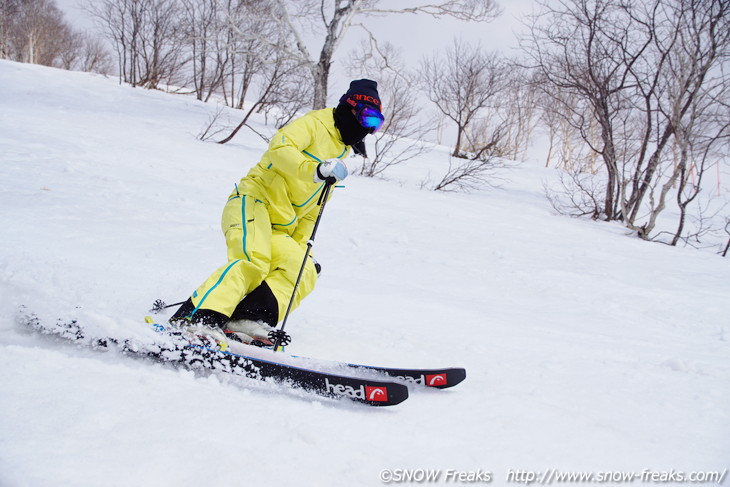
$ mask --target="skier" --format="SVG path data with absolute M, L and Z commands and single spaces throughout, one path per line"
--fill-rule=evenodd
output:
M 318 199 L 327 183 L 334 183 L 346 178 L 348 170 L 344 162 L 352 146 L 364 147 L 363 139 L 380 128 L 384 120 L 376 82 L 368 79 L 353 80 L 336 107 L 311 111 L 283 127 L 275 134 L 262 158 L 236 186 L 224 207 L 221 224 L 227 247 L 228 262 L 216 270 L 171 317 L 171 322 L 183 325 L 189 324 L 221 329 L 245 342 L 256 340 L 264 341 L 286 313 L 319 210 Z M 306 263 L 292 303 L 292 310 L 313 290 L 320 268 L 311 255 Z

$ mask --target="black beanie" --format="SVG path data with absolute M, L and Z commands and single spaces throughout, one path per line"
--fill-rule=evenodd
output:
M 340 103 L 346 103 L 353 107 L 355 107 L 358 103 L 364 105 L 368 105 L 376 109 L 382 113 L 382 104 L 377 89 L 377 82 L 369 79 L 352 80 L 348 90 L 340 99 Z

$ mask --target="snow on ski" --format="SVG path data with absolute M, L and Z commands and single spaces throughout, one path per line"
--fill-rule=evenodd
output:
M 387 406 L 399 404 L 408 398 L 408 388 L 403 384 L 392 381 L 325 372 L 221 350 L 216 349 L 214 344 L 202 337 L 178 332 L 161 333 L 161 341 L 154 343 L 144 343 L 134 340 L 109 337 L 87 337 L 81 325 L 75 320 L 67 321 L 59 320 L 54 323 L 44 323 L 35 315 L 26 313 L 18 318 L 19 322 L 43 334 L 51 335 L 96 347 L 110 349 L 119 348 L 122 353 L 151 358 L 159 362 L 174 363 L 189 369 L 206 369 L 225 372 L 261 381 L 273 380 L 278 383 L 329 398 L 343 398 L 371 406 Z
M 297 367 L 301 367 L 349 375 L 357 372 L 385 376 L 390 379 L 395 379 L 410 385 L 441 389 L 450 388 L 462 382 L 466 377 L 466 372 L 464 368 L 451 367 L 447 368 L 398 368 L 367 365 L 325 360 L 289 354 L 281 351 L 274 352 L 269 348 L 264 348 L 232 341 L 228 341 L 228 346 L 231 353 L 257 359 L 273 361 Z M 144 320 L 157 331 L 163 333 L 169 333 L 166 327 L 148 316 Z
M 285 352 L 274 352 L 270 349 L 234 342 L 229 342 L 230 350 L 235 353 L 257 358 L 273 360 L 290 365 L 349 374 L 356 373 L 384 376 L 390 379 L 394 379 L 413 386 L 441 389 L 450 388 L 462 382 L 466 377 L 466 372 L 464 368 L 453 367 L 445 368 L 399 368 L 359 364 L 318 359 L 308 357 L 289 354 Z
M 185 363 L 198 360 L 207 368 L 214 368 L 214 364 L 229 364 L 231 373 L 242 373 L 247 377 L 259 380 L 272 379 L 326 397 L 342 397 L 373 406 L 383 406 L 399 404 L 408 398 L 408 390 L 406 386 L 395 382 L 336 374 L 269 361 L 225 351 L 216 350 L 208 346 L 191 344 L 182 346 Z

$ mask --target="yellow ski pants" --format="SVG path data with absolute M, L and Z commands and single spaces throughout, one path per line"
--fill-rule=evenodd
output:
M 265 280 L 277 300 L 279 312 L 278 322 L 284 318 L 306 250 L 306 245 L 302 245 L 285 233 L 272 228 L 269 215 L 265 203 L 250 196 L 242 195 L 230 198 L 224 208 L 221 225 L 226 241 L 228 262 L 219 268 L 193 293 L 192 298 L 195 309 L 209 309 L 230 317 L 239 302 Z M 307 260 L 292 307 L 292 311 L 315 288 L 317 274 L 311 255 Z

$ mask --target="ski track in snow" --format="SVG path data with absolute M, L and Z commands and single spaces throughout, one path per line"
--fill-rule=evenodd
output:
M 730 447 L 730 262 L 711 253 L 647 243 L 627 235 L 621 226 L 566 218 L 552 213 L 541 186 L 556 173 L 529 162 L 505 171 L 505 184 L 470 194 L 436 193 L 418 188 L 420 182 L 444 169 L 448 150 L 438 147 L 418 160 L 393 169 L 387 181 L 351 176 L 326 208 L 313 253 L 324 267 L 317 289 L 292 316 L 287 326 L 294 339 L 292 353 L 324 359 L 403 367 L 464 366 L 468 379 L 452 390 L 413 392 L 407 402 L 385 410 L 328 400 L 250 380 L 184 370 L 84 348 L 22 329 L 15 323 L 21 304 L 47 321 L 77 315 L 95 333 L 144 339 L 152 333 L 141 320 L 155 299 L 182 300 L 226 258 L 218 221 L 229 191 L 266 148 L 253 132 L 243 132 L 224 146 L 195 140 L 215 107 L 188 98 L 126 87 L 104 77 L 0 61 L 0 229 L 0 486 L 381 485 L 380 470 L 413 468 L 493 472 L 493 485 L 506 485 L 508 470 L 561 471 L 721 470 L 727 466 Z

